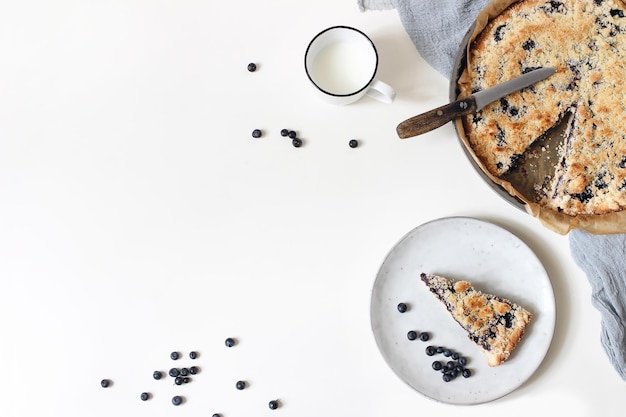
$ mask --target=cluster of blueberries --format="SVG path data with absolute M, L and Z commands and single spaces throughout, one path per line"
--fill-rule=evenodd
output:
M 443 354 L 443 356 L 450 359 L 445 364 L 441 361 L 437 360 L 432 363 L 432 368 L 436 371 L 441 371 L 443 374 L 442 378 L 444 382 L 450 382 L 458 376 L 461 375 L 465 378 L 469 378 L 472 374 L 471 370 L 465 367 L 468 361 L 467 358 L 452 350 L 441 346 L 436 347 L 430 345 L 425 348 L 425 353 L 429 356 L 433 356 L 436 354 Z M 427 332 L 416 332 L 414 329 L 407 332 L 407 338 L 412 341 L 418 339 L 424 342 L 430 340 L 430 334 Z M 409 308 L 408 304 L 400 302 L 397 306 L 397 310 L 401 313 L 405 313 Z
M 302 139 L 298 137 L 296 131 L 289 129 L 281 129 L 280 133 L 282 137 L 287 137 L 291 139 L 293 146 L 297 148 L 302 147 L 303 143 Z M 263 131 L 260 129 L 254 129 L 252 132 L 252 138 L 261 138 L 263 135 Z M 352 139 L 348 141 L 349 148 L 355 148 L 359 146 L 359 141 L 356 139 Z
M 167 374 L 174 379 L 175 385 L 181 385 L 191 382 L 191 375 L 197 375 L 201 369 L 197 366 L 190 366 L 192 367 L 171 368 Z M 171 401 L 173 405 L 178 406 L 182 404 L 185 400 L 183 396 L 175 395 Z M 101 379 L 101 386 L 106 389 L 114 384 L 111 379 Z M 279 408 L 280 404 L 279 400 L 271 400 L 268 405 L 270 409 L 274 410 Z M 236 389 L 241 390 L 245 389 L 247 385 L 246 381 L 240 380 L 235 383 Z M 157 370 L 153 372 L 153 378 L 158 381 L 166 375 L 161 371 Z M 236 340 L 230 337 L 225 340 L 225 345 L 230 348 L 236 345 Z M 148 392 L 142 392 L 139 399 L 146 401 L 152 398 L 152 394 Z M 177 360 L 182 357 L 179 352 L 175 351 L 170 354 L 170 359 Z M 194 360 L 199 357 L 199 353 L 192 350 L 189 354 L 190 359 Z M 221 414 L 213 414 L 213 417 L 221 417 Z

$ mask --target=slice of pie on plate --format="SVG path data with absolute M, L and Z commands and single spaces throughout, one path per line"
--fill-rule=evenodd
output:
M 455 320 L 467 331 L 469 338 L 475 342 L 486 354 L 489 366 L 498 366 L 508 359 L 522 337 L 532 318 L 532 314 L 521 306 L 505 298 L 491 294 L 485 294 L 474 288 L 469 281 L 457 281 L 437 275 L 422 273 L 420 278 L 429 289 L 445 306 Z

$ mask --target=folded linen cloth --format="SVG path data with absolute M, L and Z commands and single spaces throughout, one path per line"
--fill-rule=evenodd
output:
M 585 273 L 592 287 L 591 303 L 601 314 L 601 343 L 611 363 L 622 379 L 626 380 L 626 234 L 606 235 L 595 235 L 579 230 L 573 230 L 568 234 L 572 258 Z M 399 14 L 400 19 L 416 48 L 424 60 L 449 79 L 459 45 L 478 14 L 490 0 L 356 0 L 361 11 L 395 9 Z

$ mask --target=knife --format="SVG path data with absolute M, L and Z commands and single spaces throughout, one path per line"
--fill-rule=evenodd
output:
M 408 119 L 400 123 L 396 129 L 398 136 L 402 139 L 413 137 L 428 132 L 437 128 L 458 117 L 469 114 L 476 113 L 488 104 L 521 89 L 529 86 L 548 77 L 556 72 L 556 68 L 550 67 L 543 67 L 528 72 L 518 77 L 495 86 L 478 92 L 468 97 L 445 105 Z

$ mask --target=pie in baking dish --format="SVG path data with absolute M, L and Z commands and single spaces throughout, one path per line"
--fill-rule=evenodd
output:
M 605 214 L 626 209 L 626 8 L 622 0 L 519 0 L 490 21 L 470 45 L 468 51 L 467 82 L 459 85 L 462 98 L 540 67 L 557 67 L 557 72 L 548 78 L 486 106 L 479 113 L 463 117 L 463 126 L 467 140 L 483 167 L 497 178 L 513 169 L 529 146 L 564 119 L 567 126 L 552 172 L 547 175 L 544 183 L 537 185 L 537 202 L 544 207 L 572 216 L 583 214 Z
M 448 278 L 433 274 L 421 273 L 420 278 L 429 289 L 445 306 L 452 316 L 467 332 L 470 339 L 480 346 L 487 356 L 489 366 L 498 366 L 508 359 L 523 335 L 532 318 L 532 314 L 519 305 L 507 299 L 491 294 L 484 294 L 474 288 L 469 281 L 454 281 Z

